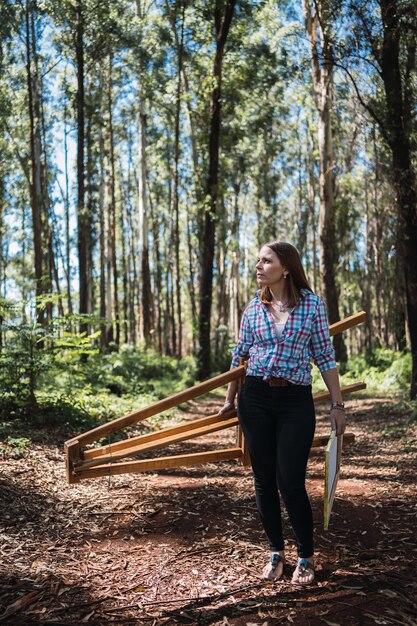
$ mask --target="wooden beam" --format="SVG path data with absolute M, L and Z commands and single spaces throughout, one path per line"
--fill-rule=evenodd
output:
M 234 380 L 238 380 L 245 377 L 246 369 L 246 365 L 241 365 L 235 368 L 183 391 L 168 397 L 141 409 L 102 425 L 67 441 L 67 445 L 78 441 L 80 446 L 84 446 L 102 437 L 157 414 L 209 392 Z M 339 333 L 364 321 L 366 317 L 366 312 L 362 311 L 330 326 L 329 331 L 331 335 Z
M 78 459 L 78 465 L 83 465 L 83 461 L 97 460 L 84 466 L 88 467 L 117 459 L 125 458 L 142 452 L 160 448 L 172 443 L 176 443 L 223 429 L 238 425 L 237 419 L 229 421 L 237 415 L 237 411 L 234 409 L 220 416 L 216 414 L 173 426 L 151 433 L 134 437 L 109 445 L 86 451 Z M 343 395 L 362 389 L 367 386 L 363 383 L 355 383 L 341 389 Z M 330 398 L 330 394 L 328 391 L 313 393 L 313 402 L 320 402 Z M 239 427 L 238 436 L 238 445 L 244 450 L 245 462 L 248 463 L 248 457 L 244 442 L 243 434 Z
M 173 434 L 169 434 L 163 438 L 143 443 L 115 452 L 111 449 L 109 454 L 103 457 L 94 458 L 86 461 L 80 461 L 75 465 L 83 470 L 88 468 L 107 463 L 111 463 L 121 459 L 168 446 L 172 444 L 182 442 L 194 438 L 209 434 L 238 425 L 238 421 L 237 417 L 225 420 L 218 417 L 217 422 L 207 425 L 194 428 L 190 428 L 186 431 Z
M 101 465 L 85 469 L 82 467 L 76 469 L 76 476 L 77 482 L 83 479 L 117 475 L 128 473 L 135 473 L 147 471 L 153 471 L 194 465 L 236 459 L 242 459 L 243 453 L 242 448 L 229 448 L 227 449 L 164 457 L 119 463 Z M 329 438 L 328 434 L 323 436 L 317 436 L 313 438 L 312 448 L 322 447 L 327 445 Z M 344 443 L 352 443 L 355 439 L 354 433 L 344 433 Z
M 98 458 L 122 450 L 124 450 L 140 443 L 146 443 L 160 439 L 164 439 L 169 435 L 173 435 L 189 431 L 189 430 L 229 419 L 237 415 L 236 408 L 221 415 L 216 414 L 196 419 L 173 426 L 167 427 L 157 431 L 133 437 L 100 447 L 84 451 L 83 458 L 87 460 L 94 458 Z
M 153 471 L 179 467 L 189 466 L 198 464 L 237 459 L 241 457 L 243 451 L 239 448 L 230 448 L 226 449 L 175 456 L 163 457 L 156 459 L 149 459 L 112 464 L 108 464 L 84 470 L 77 470 L 77 476 L 78 480 L 107 476 L 146 471 Z
M 356 391 L 362 390 L 366 388 L 366 384 L 362 382 L 354 383 L 341 388 L 342 396 Z M 313 398 L 315 403 L 319 403 L 325 400 L 330 399 L 330 395 L 329 391 L 320 391 L 322 392 L 317 392 L 313 394 Z
M 329 435 L 324 435 L 320 436 L 314 436 L 312 446 L 310 447 L 315 448 L 322 447 L 327 446 L 327 445 L 329 441 Z M 355 437 L 354 433 L 344 433 L 343 438 L 343 442 L 344 444 L 348 443 L 352 443 L 355 441 Z
M 337 322 L 329 326 L 329 330 L 330 336 L 340 333 L 365 321 L 367 315 L 365 311 L 362 311 L 355 314 Z
M 72 484 L 79 483 L 79 480 L 74 473 L 74 467 L 76 463 L 80 460 L 81 454 L 81 450 L 80 445 L 78 440 L 74 440 L 70 443 L 66 442 L 64 445 L 66 472 L 67 483 Z
M 110 433 L 114 432 L 169 409 L 195 398 L 226 384 L 231 381 L 236 380 L 245 375 L 245 366 L 240 366 L 235 368 L 176 394 L 170 396 L 136 411 L 107 423 L 99 426 L 68 441 L 69 444 L 77 440 L 83 446 L 96 440 Z

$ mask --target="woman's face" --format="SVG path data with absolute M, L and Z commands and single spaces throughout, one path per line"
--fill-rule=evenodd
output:
M 259 253 L 259 257 L 256 264 L 256 276 L 259 286 L 262 287 L 266 286 L 270 287 L 278 283 L 284 279 L 284 274 L 288 273 L 283 266 L 279 258 L 273 250 L 267 246 L 263 246 Z

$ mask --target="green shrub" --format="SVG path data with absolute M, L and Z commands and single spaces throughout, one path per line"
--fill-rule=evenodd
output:
M 31 439 L 24 437 L 16 437 L 8 436 L 5 441 L 0 443 L 0 456 L 4 458 L 15 458 L 13 459 L 23 458 L 25 455 L 28 447 L 31 443 Z
M 369 388 L 382 390 L 386 391 L 391 390 L 408 390 L 411 378 L 411 370 L 412 366 L 410 353 L 397 352 L 385 349 L 378 349 L 366 357 L 354 357 L 348 361 L 346 372 L 346 380 L 353 382 L 360 379 L 364 381 Z
M 348 385 L 360 381 L 367 383 L 367 389 L 372 389 L 384 391 L 404 391 L 408 390 L 410 384 L 412 363 L 410 353 L 398 352 L 386 349 L 377 349 L 369 355 L 360 355 L 352 357 L 347 362 L 344 373 L 341 376 L 341 385 Z M 313 368 L 313 384 L 316 389 L 326 389 L 322 380 L 318 368 Z

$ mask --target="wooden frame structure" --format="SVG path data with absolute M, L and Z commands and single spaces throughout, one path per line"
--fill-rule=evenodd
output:
M 220 416 L 216 414 L 200 418 L 146 434 L 133 437 L 92 449 L 84 450 L 85 446 L 101 438 L 209 392 L 234 380 L 238 380 L 240 389 L 246 375 L 246 367 L 243 363 L 238 367 L 110 422 L 102 425 L 69 440 L 65 444 L 66 472 L 68 484 L 77 483 L 84 479 L 128 473 L 157 470 L 234 459 L 240 460 L 243 465 L 249 465 L 250 461 L 246 444 L 238 422 L 236 408 Z M 124 459 L 221 430 L 238 426 L 236 447 L 231 448 L 156 458 L 124 461 Z M 329 326 L 330 335 L 334 335 L 362 323 L 367 314 L 363 311 Z M 366 388 L 366 384 L 360 382 L 342 388 L 343 395 Z M 327 446 L 328 437 L 315 436 L 311 447 Z M 331 396 L 327 391 L 315 393 L 313 397 L 316 404 L 327 399 Z M 343 440 L 348 443 L 354 440 L 354 435 L 346 432 Z

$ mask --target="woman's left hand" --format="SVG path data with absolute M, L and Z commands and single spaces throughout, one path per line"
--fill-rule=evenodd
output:
M 330 410 L 330 417 L 332 430 L 336 430 L 336 435 L 338 436 L 344 434 L 346 427 L 346 423 L 345 410 L 341 409 L 334 408 Z

